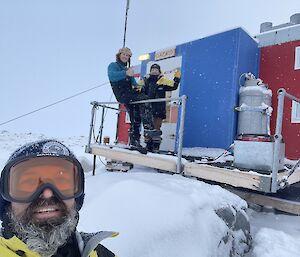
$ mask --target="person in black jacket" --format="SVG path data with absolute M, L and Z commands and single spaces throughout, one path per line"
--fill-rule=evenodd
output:
M 108 75 L 111 85 L 113 91 L 117 101 L 125 105 L 131 121 L 130 129 L 129 133 L 130 145 L 139 149 L 143 148 L 140 144 L 140 131 L 141 123 L 143 123 L 144 131 L 144 135 L 145 143 L 152 141 L 153 138 L 160 138 L 160 134 L 159 130 L 154 129 L 152 111 L 152 107 L 150 103 L 136 104 L 131 104 L 131 102 L 145 100 L 150 98 L 142 92 L 139 91 L 138 85 L 134 78 L 134 72 L 132 68 L 128 67 L 130 63 L 130 59 L 132 55 L 132 53 L 130 49 L 126 47 L 120 49 L 116 55 L 116 62 L 109 63 L 108 70 Z
M 166 97 L 166 91 L 172 91 L 177 89 L 180 82 L 181 75 L 179 70 L 176 71 L 173 80 L 169 80 L 162 75 L 160 66 L 155 63 L 150 68 L 150 72 L 143 80 L 143 90 L 147 96 L 151 99 L 164 98 Z M 152 104 L 152 112 L 154 120 L 154 128 L 160 131 L 163 119 L 167 118 L 166 117 L 166 102 L 157 102 Z M 147 144 L 147 150 L 157 152 L 159 149 L 161 141 L 161 138 L 156 138 Z
M 76 229 L 79 218 L 79 212 L 84 200 L 84 174 L 82 166 L 73 153 L 65 145 L 55 140 L 47 139 L 27 144 L 18 149 L 11 155 L 1 173 L 0 190 L 0 219 L 2 223 L 2 228 L 0 234 L 0 255 L 10 257 L 18 256 L 65 257 L 115 257 L 112 252 L 99 243 L 107 237 L 113 237 L 119 233 L 112 232 L 79 233 Z

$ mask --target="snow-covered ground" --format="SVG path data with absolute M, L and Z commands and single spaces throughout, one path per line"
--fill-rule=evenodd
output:
M 243 205 L 244 201 L 219 187 L 210 185 L 196 180 L 186 178 L 176 175 L 160 174 L 151 169 L 142 167 L 136 167 L 128 173 L 107 172 L 102 164 L 98 159 L 97 163 L 96 176 L 92 176 L 91 172 L 86 172 L 86 196 L 78 230 L 90 232 L 100 230 L 113 230 L 121 233 L 118 237 L 102 242 L 121 257 L 174 257 L 178 256 L 197 257 L 217 257 L 211 248 L 223 227 L 215 216 L 204 215 L 206 206 L 221 207 L 223 203 L 231 203 L 237 205 Z M 266 212 L 257 212 L 249 208 L 247 211 L 250 221 L 253 240 L 253 248 L 246 256 L 263 257 L 293 257 L 300 256 L 300 217 Z M 0 167 L 3 167 L 11 152 L 25 143 L 38 140 L 46 137 L 42 135 L 30 134 L 15 134 L 0 130 Z M 84 148 L 87 142 L 87 137 L 72 137 L 68 138 L 56 138 L 71 148 L 81 161 L 86 171 L 90 171 L 92 167 L 92 156 L 84 153 Z M 213 149 L 208 154 L 213 154 Z

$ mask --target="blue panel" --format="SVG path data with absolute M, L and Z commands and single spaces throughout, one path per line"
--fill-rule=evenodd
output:
M 184 143 L 184 147 L 214 147 L 227 149 L 234 140 L 236 132 L 237 116 L 234 109 L 238 102 L 239 78 L 241 73 L 250 71 L 254 73 L 258 73 L 258 50 L 257 43 L 241 29 L 236 29 L 178 46 L 184 54 L 182 66 L 183 75 L 180 95 L 184 94 L 188 96 L 185 125 Z
M 256 75 L 258 74 L 259 56 L 259 49 L 256 41 L 252 38 L 243 29 L 239 28 L 176 46 L 176 56 L 182 56 L 182 76 L 180 90 L 180 95 L 188 95 L 185 124 L 184 142 L 183 143 L 184 147 L 206 147 L 227 149 L 232 143 L 235 138 L 237 123 L 237 113 L 233 110 L 238 104 L 239 78 L 242 73 L 251 72 Z M 154 53 L 150 53 L 150 60 L 142 61 L 141 74 L 145 74 L 147 63 L 154 59 Z M 178 135 L 179 121 L 177 127 L 177 141 Z

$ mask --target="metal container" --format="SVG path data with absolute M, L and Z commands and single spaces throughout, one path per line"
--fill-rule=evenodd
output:
M 240 88 L 239 95 L 239 107 L 235 109 L 239 110 L 238 121 L 238 126 L 237 135 L 270 135 L 270 117 L 272 110 L 271 105 L 272 91 L 268 89 L 267 85 L 263 83 L 260 79 L 256 79 L 255 76 L 248 72 L 244 85 Z
M 250 141 L 234 140 L 234 167 L 249 169 L 262 171 L 266 171 L 271 174 L 273 161 L 274 151 L 274 142 L 258 142 Z M 284 168 L 285 144 L 281 142 L 280 147 L 279 163 L 278 170 L 283 170 Z

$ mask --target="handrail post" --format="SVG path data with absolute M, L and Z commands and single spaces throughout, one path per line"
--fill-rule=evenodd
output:
M 89 133 L 88 144 L 86 150 L 86 151 L 90 152 L 90 147 L 92 134 L 94 123 L 95 112 L 96 108 L 97 108 L 95 104 L 94 103 L 91 111 L 91 117 L 90 128 Z
M 99 130 L 99 144 L 101 144 L 102 140 L 102 136 L 104 119 L 104 115 L 105 105 L 98 105 L 102 107 L 101 123 Z M 94 176 L 95 175 L 96 163 L 96 155 L 94 155 L 93 162 L 93 171 L 92 175 Z
M 99 144 L 103 143 L 102 142 L 102 137 L 104 125 L 104 116 L 105 106 L 102 106 L 101 122 L 99 130 Z
M 284 99 L 286 92 L 284 89 L 280 89 L 279 91 L 278 89 L 278 100 L 277 113 L 276 122 L 275 139 L 273 156 L 272 173 L 272 177 L 271 192 L 276 193 L 278 188 L 278 184 L 277 179 L 279 164 L 279 158 L 281 145 L 282 139 L 282 125 L 283 117 Z
M 177 173 L 180 174 L 183 172 L 182 167 L 182 152 L 183 144 L 184 126 L 185 118 L 186 106 L 187 96 L 185 95 L 184 94 L 181 98 L 181 113 L 180 117 L 179 134 L 178 144 L 177 153 Z

